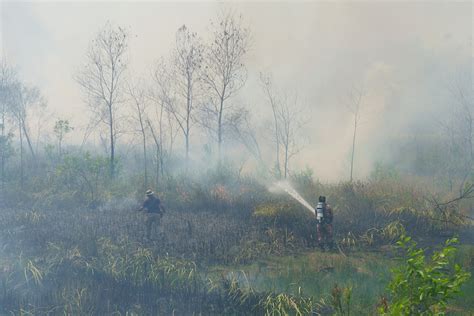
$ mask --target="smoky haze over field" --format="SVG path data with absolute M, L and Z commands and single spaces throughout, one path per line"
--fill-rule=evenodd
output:
M 186 1 L 32 1 L 0 0 L 0 315 L 350 315 L 412 315 L 474 312 L 474 159 L 474 110 L 472 29 L 473 2 L 409 1 Z
M 175 32 L 184 24 L 205 40 L 210 39 L 209 22 L 222 10 L 231 10 L 241 15 L 251 34 L 250 50 L 244 59 L 248 75 L 245 85 L 229 103 L 246 106 L 251 114 L 261 143 L 268 143 L 267 126 L 271 126 L 271 110 L 258 79 L 261 71 L 272 73 L 275 86 L 297 96 L 305 119 L 298 137 L 301 141 L 301 150 L 293 159 L 292 170 L 310 166 L 321 179 L 331 181 L 348 177 L 354 119 L 348 108 L 348 95 L 354 87 L 363 88 L 365 95 L 362 101 L 355 159 L 355 178 L 367 177 L 375 161 L 390 161 L 392 154 L 398 151 L 398 143 L 405 139 L 437 134 L 440 125 L 454 105 L 451 88 L 455 82 L 472 92 L 472 3 L 422 2 L 299 2 L 295 3 L 241 2 L 222 4 L 199 2 L 183 3 L 133 2 L 20 2 L 2 1 L 0 5 L 1 21 L 1 50 L 8 63 L 15 65 L 23 80 L 39 87 L 46 98 L 51 117 L 68 119 L 76 129 L 67 142 L 81 143 L 84 131 L 79 128 L 88 124 L 87 107 L 78 85 L 73 78 L 83 63 L 87 48 L 97 32 L 107 21 L 126 28 L 130 34 L 130 74 L 149 78 L 150 70 L 159 58 L 168 56 L 175 43 Z M 191 152 L 197 155 L 208 141 L 204 132 L 196 126 L 192 134 Z M 271 157 L 272 145 L 262 145 L 265 155 Z M 89 141 L 99 143 L 96 137 L 90 136 Z

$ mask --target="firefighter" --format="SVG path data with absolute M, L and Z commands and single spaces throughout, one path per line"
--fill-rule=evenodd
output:
M 318 245 L 323 251 L 326 247 L 333 248 L 333 225 L 332 227 L 333 215 L 332 209 L 326 202 L 326 197 L 320 195 L 316 210 L 317 230 Z
M 146 191 L 146 198 L 142 207 L 137 211 L 144 211 L 146 214 L 146 235 L 147 239 L 151 240 L 151 234 L 153 225 L 156 225 L 159 233 L 161 234 L 161 221 L 163 216 L 165 212 L 165 209 L 162 204 L 160 200 L 154 193 L 151 189 Z

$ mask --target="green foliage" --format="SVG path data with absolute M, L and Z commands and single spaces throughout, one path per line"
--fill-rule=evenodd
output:
M 56 121 L 54 127 L 54 132 L 58 140 L 62 140 L 66 134 L 72 131 L 73 129 L 73 127 L 71 127 L 69 121 L 60 119 L 61 120 Z
M 385 315 L 443 315 L 445 314 L 448 301 L 460 292 L 461 285 L 469 279 L 470 273 L 463 270 L 461 266 L 457 264 L 453 264 L 453 257 L 457 250 L 454 245 L 458 243 L 457 238 L 448 239 L 442 249 L 433 253 L 430 260 L 426 260 L 425 250 L 417 248 L 417 244 L 409 236 L 402 236 L 397 244 L 405 253 L 406 257 L 402 265 L 393 270 L 393 277 L 389 287 L 392 297 L 392 301 L 390 305 L 380 308 L 380 312 Z
M 92 204 L 96 203 L 100 200 L 102 192 L 106 189 L 108 177 L 107 175 L 109 162 L 107 158 L 99 156 L 94 156 L 89 153 L 86 153 L 82 155 L 68 155 L 64 158 L 62 163 L 56 168 L 55 178 L 53 180 L 58 190 L 62 189 L 67 192 L 72 192 L 79 199 L 87 202 L 87 204 Z

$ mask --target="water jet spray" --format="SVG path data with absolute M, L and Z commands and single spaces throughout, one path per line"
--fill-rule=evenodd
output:
M 286 181 L 278 181 L 271 187 L 269 189 L 270 192 L 275 192 L 283 191 L 290 195 L 292 197 L 302 205 L 309 210 L 314 214 L 315 214 L 315 210 L 314 209 L 297 191 Z

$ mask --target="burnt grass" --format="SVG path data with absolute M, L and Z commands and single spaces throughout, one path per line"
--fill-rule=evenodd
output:
M 212 265 L 234 265 L 250 263 L 264 257 L 292 255 L 315 247 L 315 223 L 313 218 L 292 200 L 284 196 L 272 196 L 264 187 L 246 183 L 232 186 L 221 185 L 209 188 L 197 186 L 185 189 L 164 191 L 162 197 L 168 210 L 162 220 L 163 235 L 153 230 L 152 240 L 145 239 L 145 215 L 136 211 L 140 202 L 137 198 L 114 199 L 97 207 L 42 207 L 40 202 L 24 208 L 9 207 L 0 211 L 0 304 L 2 313 L 29 314 L 113 314 L 117 315 L 166 314 L 266 314 L 262 302 L 270 302 L 278 293 L 264 293 L 242 288 L 226 276 L 210 278 L 206 269 Z M 340 250 L 347 253 L 359 249 L 378 250 L 393 243 L 401 232 L 395 228 L 402 226 L 412 235 L 422 240 L 437 239 L 461 228 L 431 220 L 422 209 L 423 199 L 415 189 L 392 185 L 390 192 L 379 184 L 349 184 L 342 184 L 324 188 L 334 203 L 336 236 Z M 289 297 L 284 298 L 297 301 L 315 313 L 322 308 L 331 311 L 331 307 L 317 302 L 319 298 Z M 298 189 L 303 196 L 315 198 L 323 186 L 313 183 L 301 183 Z M 287 213 L 255 217 L 255 209 L 261 205 L 292 210 Z

